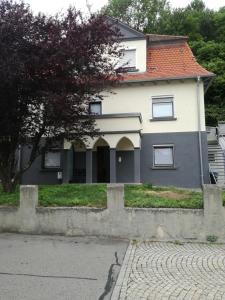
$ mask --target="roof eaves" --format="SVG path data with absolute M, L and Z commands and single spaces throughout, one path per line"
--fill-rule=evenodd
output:
M 207 75 L 192 75 L 184 76 L 166 77 L 150 78 L 142 79 L 128 80 L 124 80 L 120 81 L 121 84 L 132 83 L 150 82 L 161 81 L 178 80 L 192 79 L 196 79 L 198 77 L 205 79 L 206 78 L 212 78 L 216 76 L 214 73 L 210 73 Z
M 149 42 L 152 43 L 167 42 L 184 40 L 186 41 L 190 38 L 187 36 L 182 36 L 166 35 L 149 34 L 146 34 L 147 37 Z

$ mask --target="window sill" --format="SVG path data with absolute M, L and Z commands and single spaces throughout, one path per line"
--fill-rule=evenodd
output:
M 60 168 L 43 168 L 39 171 L 44 173 L 47 172 L 45 173 L 52 172 L 62 172 L 62 169 Z
M 158 167 L 154 166 L 150 168 L 153 170 L 175 170 L 178 168 L 174 166 L 169 167 L 171 166 L 162 166 Z
M 154 118 L 150 119 L 150 122 L 161 121 L 176 121 L 177 119 L 178 118 L 170 117 L 164 117 L 166 118 L 163 117 L 161 118 Z
M 135 67 L 132 67 L 128 68 L 130 67 L 125 68 L 127 67 L 119 69 L 118 68 L 118 72 L 122 74 L 131 73 L 138 73 L 139 71 L 140 70 Z

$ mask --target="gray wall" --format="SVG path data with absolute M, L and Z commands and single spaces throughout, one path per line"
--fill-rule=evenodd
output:
M 51 234 L 82 235 L 108 236 L 133 239 L 156 240 L 185 240 L 206 241 L 207 237 L 213 235 L 218 237 L 218 241 L 224 242 L 225 236 L 225 208 L 223 207 L 222 194 L 221 190 L 215 186 L 204 186 L 204 209 L 173 209 L 161 208 L 157 209 L 151 208 L 124 208 L 124 190 L 123 185 L 109 185 L 107 193 L 107 208 L 104 209 L 83 207 L 37 207 L 38 203 L 38 190 L 37 186 L 21 186 L 20 203 L 20 208 L 0 208 L 0 231 L 13 232 L 20 232 L 40 234 Z
M 169 185 L 181 187 L 198 188 L 201 186 L 200 173 L 200 163 L 198 143 L 198 132 L 184 132 L 182 133 L 143 134 L 142 138 L 141 155 L 141 181 L 145 183 L 149 182 L 158 185 Z M 174 149 L 175 169 L 167 170 L 158 170 L 152 169 L 153 163 L 153 145 L 159 145 L 161 144 L 174 144 Z M 202 132 L 202 147 L 203 151 L 204 173 L 204 179 L 205 183 L 209 183 L 208 162 L 207 137 L 206 132 Z
M 41 155 L 36 158 L 36 159 L 31 166 L 22 176 L 21 180 L 21 184 L 35 184 L 39 185 L 44 184 L 57 184 L 62 183 L 60 182 L 62 181 L 57 179 L 57 171 L 53 170 L 44 170 L 42 167 L 42 155 Z M 30 153 L 31 149 L 30 150 L 27 146 L 22 148 L 21 155 L 21 165 L 23 166 L 25 165 Z M 62 163 L 63 159 L 61 159 Z

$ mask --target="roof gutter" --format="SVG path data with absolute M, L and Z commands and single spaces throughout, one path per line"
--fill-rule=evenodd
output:
M 152 82 L 163 81 L 178 80 L 195 79 L 196 79 L 196 74 L 195 76 L 191 76 L 177 77 L 173 77 L 157 78 L 153 78 L 138 80 L 122 80 L 121 79 L 120 84 L 139 83 L 145 83 Z M 216 75 L 212 73 L 211 75 L 201 75 L 201 78 L 207 78 L 211 77 L 213 81 L 213 79 Z M 208 90 L 208 87 L 207 88 Z

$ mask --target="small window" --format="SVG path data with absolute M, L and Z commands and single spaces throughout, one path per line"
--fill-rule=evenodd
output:
M 61 154 L 59 150 L 50 150 L 46 152 L 45 151 L 44 158 L 44 168 L 60 168 L 61 166 Z
M 152 100 L 152 118 L 169 118 L 174 117 L 174 116 L 173 97 L 154 97 Z
M 127 50 L 123 50 L 118 66 L 118 68 L 128 69 L 129 70 L 136 69 L 136 50 L 134 49 L 125 49 Z
M 97 101 L 99 102 L 91 102 L 89 105 L 90 114 L 97 115 L 101 115 L 102 113 L 102 109 L 101 102 Z
M 164 146 L 158 145 L 160 146 L 153 146 L 153 163 L 154 167 L 173 167 L 174 165 L 174 147 L 173 145 L 169 146 Z

